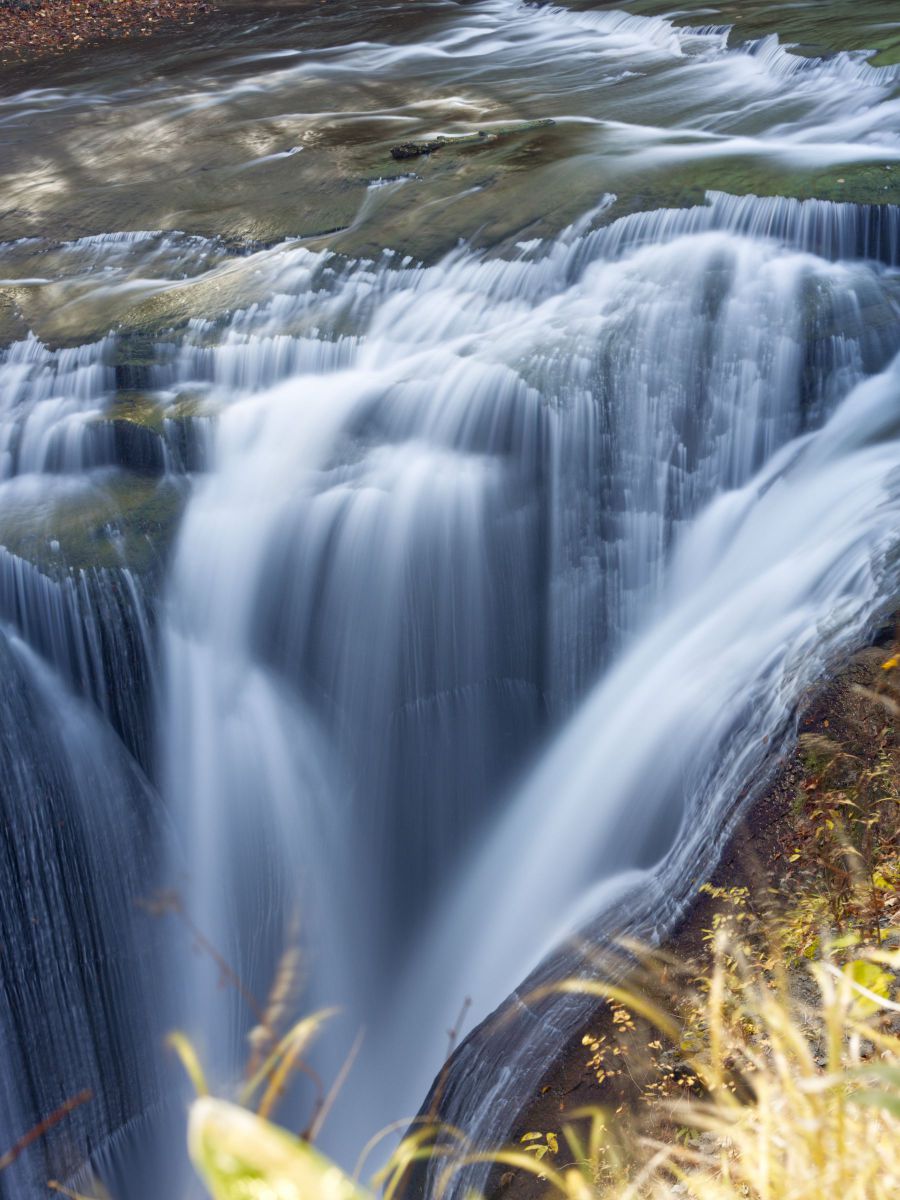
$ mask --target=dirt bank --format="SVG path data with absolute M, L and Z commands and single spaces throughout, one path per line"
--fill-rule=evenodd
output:
M 170 27 L 190 24 L 214 11 L 214 4 L 207 0 L 0 0 L 0 66 L 28 62 L 92 45 L 106 40 L 150 36 Z

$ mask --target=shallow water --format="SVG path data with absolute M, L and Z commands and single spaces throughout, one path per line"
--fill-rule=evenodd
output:
M 368 1136 L 422 1103 L 465 995 L 478 1022 L 525 980 L 584 968 L 578 933 L 595 940 L 617 927 L 662 935 L 789 738 L 798 701 L 846 651 L 863 641 L 895 599 L 898 449 L 900 69 L 890 63 L 898 27 L 877 3 L 855 5 L 852 32 L 839 6 L 793 5 L 783 27 L 772 4 L 686 6 L 674 20 L 649 0 L 613 5 L 441 2 L 232 6 L 182 38 L 108 47 L 2 83 L 0 123 L 6 169 L 0 196 L 0 649 L 8 665 L 0 709 L 9 761 L 3 892 L 12 947 L 3 975 L 10 1015 L 0 1026 L 8 1070 L 0 1094 L 0 1140 L 8 1141 L 85 1085 L 99 1097 L 15 1166 L 11 1195 L 39 1195 L 49 1172 L 87 1189 L 93 1170 L 119 1200 L 189 1192 L 180 1155 L 184 1093 L 159 1047 L 166 1027 L 186 1027 L 220 1088 L 241 1074 L 255 1013 L 174 914 L 146 911 L 154 888 L 165 887 L 254 993 L 264 997 L 287 941 L 302 938 L 304 1005 L 340 1003 L 344 1011 L 313 1063 L 329 1079 L 361 1027 L 364 1047 L 324 1133 L 324 1146 L 350 1165 Z M 526 1021 L 512 1043 L 488 1026 L 462 1047 L 446 1084 L 447 1115 L 486 1144 L 507 1136 L 520 1102 L 581 1010 L 569 999 Z M 389 148 L 400 141 L 551 117 L 556 124 L 396 164 Z M 308 1090 L 284 1116 L 302 1124 Z

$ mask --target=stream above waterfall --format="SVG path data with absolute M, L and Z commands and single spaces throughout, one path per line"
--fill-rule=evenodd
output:
M 340 1008 L 310 1067 L 328 1083 L 361 1030 L 361 1050 L 322 1133 L 322 1146 L 347 1166 L 379 1128 L 412 1118 L 430 1090 L 467 997 L 467 1033 L 525 985 L 581 969 L 574 945 L 622 931 L 664 937 L 792 736 L 800 701 L 896 607 L 900 533 L 900 26 L 879 3 L 839 4 L 683 4 L 675 16 L 654 0 L 548 5 L 516 0 L 437 0 L 361 5 L 232 2 L 178 37 L 109 45 L 0 79 L 0 659 L 4 821 L 0 1145 L 87 1087 L 96 1098 L 1 1178 L 11 1197 L 39 1197 L 49 1176 L 123 1200 L 197 1195 L 181 1150 L 186 1092 L 162 1045 L 167 1029 L 185 1029 L 220 1092 L 242 1078 L 250 1035 L 287 949 L 300 947 L 295 1009 Z M 456 1054 L 446 1082 L 447 1116 L 483 1146 L 502 1142 L 532 1081 L 584 1011 L 569 997 L 542 1010 L 514 1044 L 485 1027 Z M 392 145 L 476 130 L 501 135 L 396 163 Z M 300 1128 L 316 1091 L 307 1079 L 281 1113 Z

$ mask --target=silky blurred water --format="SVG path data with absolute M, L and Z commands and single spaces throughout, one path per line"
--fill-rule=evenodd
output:
M 322 1135 L 323 1147 L 349 1165 L 375 1130 L 415 1113 L 443 1062 L 447 1034 L 468 995 L 474 1025 L 525 981 L 583 968 L 573 936 L 598 941 L 617 928 L 663 937 L 788 740 L 800 699 L 895 606 L 898 481 L 900 72 L 866 54 L 896 38 L 879 5 L 860 5 L 852 48 L 839 14 L 792 10 L 786 46 L 769 4 L 668 17 L 648 0 L 624 6 L 442 1 L 409 5 L 235 5 L 180 40 L 94 51 L 0 94 L 6 172 L 0 192 L 0 610 L 4 929 L 0 1140 L 7 1143 L 85 1086 L 96 1096 L 2 1178 L 11 1196 L 40 1195 L 50 1173 L 89 1190 L 96 1175 L 118 1200 L 191 1194 L 180 1148 L 186 1092 L 161 1047 L 166 1028 L 186 1029 L 218 1089 L 228 1090 L 245 1068 L 249 1036 L 286 946 L 299 936 L 303 967 L 296 1008 L 337 1004 L 343 1009 L 311 1063 L 329 1081 L 360 1029 L 363 1047 Z M 524 1098 L 584 1009 L 566 998 L 509 1041 L 487 1027 L 461 1049 L 445 1085 L 446 1115 L 485 1145 L 505 1138 Z M 397 164 L 388 151 L 398 141 L 548 117 L 556 124 Z M 307 1080 L 282 1112 L 299 1128 L 313 1099 Z M 228 961 L 233 983 L 192 929 Z

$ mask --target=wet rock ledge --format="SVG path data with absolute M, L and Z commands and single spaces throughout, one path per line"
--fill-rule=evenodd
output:
M 868 647 L 855 654 L 806 701 L 797 717 L 798 742 L 781 762 L 776 777 L 737 828 L 719 864 L 708 881 L 696 880 L 695 903 L 663 949 L 679 961 L 703 970 L 709 955 L 708 929 L 714 927 L 722 893 L 745 888 L 754 907 L 776 913 L 821 890 L 823 862 L 816 861 L 817 825 L 825 820 L 817 799 L 822 783 L 821 747 L 828 745 L 851 763 L 853 778 L 888 771 L 887 785 L 900 788 L 900 626 L 892 619 Z M 524 1103 L 509 1141 L 519 1143 L 528 1130 L 555 1131 L 561 1142 L 565 1124 L 579 1125 L 572 1115 L 594 1106 L 610 1111 L 640 1105 L 643 1084 L 630 1073 L 598 1072 L 592 1056 L 597 1046 L 616 1037 L 615 1016 L 607 1004 L 599 1002 L 589 1018 L 560 1049 L 554 1064 Z M 497 1169 L 492 1173 L 486 1192 L 491 1200 L 538 1200 L 546 1195 L 546 1184 L 525 1171 Z M 681 1066 L 677 1050 L 671 1053 L 673 1079 Z M 795 863 L 797 844 L 803 844 L 805 862 Z

